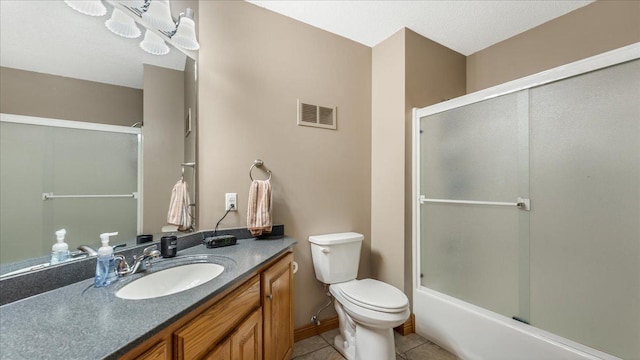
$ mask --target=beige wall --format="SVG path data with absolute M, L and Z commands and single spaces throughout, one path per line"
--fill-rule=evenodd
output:
M 144 101 L 143 154 L 143 233 L 159 233 L 162 227 L 167 224 L 166 220 L 172 188 L 180 177 L 184 153 L 184 72 L 145 64 L 143 78 Z
M 405 145 L 405 40 L 406 30 L 402 29 L 373 48 L 372 57 L 372 101 L 371 194 L 372 272 L 373 277 L 402 289 L 404 285 L 404 213 L 405 171 L 404 167 Z
M 640 41 L 640 1 L 622 1 L 606 0 L 593 3 L 473 54 L 467 58 L 467 92 L 472 92 L 562 65 Z
M 4 67 L 0 67 L 0 112 L 21 115 L 107 124 L 127 126 L 142 121 L 143 101 L 142 90 L 131 88 L 83 80 Z
M 408 29 L 403 29 L 373 48 L 372 95 L 372 252 L 372 272 L 375 278 L 389 283 L 403 290 L 411 298 L 412 288 L 412 107 L 422 107 L 465 94 L 465 57 Z
M 213 228 L 224 213 L 224 193 L 238 192 L 238 211 L 228 215 L 221 224 L 221 228 L 246 227 L 247 195 L 250 183 L 248 171 L 255 158 L 260 158 L 273 173 L 273 222 L 284 224 L 286 233 L 299 241 L 293 251 L 300 270 L 295 275 L 295 328 L 309 324 L 311 317 L 327 299 L 314 273 L 308 239 L 309 235 L 356 230 L 365 235 L 360 264 L 359 277 L 369 277 L 370 232 L 371 146 L 371 48 L 359 44 L 244 2 L 234 1 L 200 2 L 199 107 L 199 221 L 202 229 Z M 337 130 L 296 126 L 296 101 L 299 97 L 307 101 L 337 106 Z M 321 319 L 336 313 L 331 308 L 322 313 Z M 264 178 L 264 172 L 254 170 L 255 178 Z
M 413 286 L 412 253 L 412 189 L 413 185 L 412 168 L 412 153 L 413 141 L 412 130 L 413 108 L 421 108 L 464 95 L 466 86 L 466 60 L 465 56 L 407 29 L 405 37 L 405 159 L 405 172 L 404 237 L 405 243 L 404 250 L 404 290 L 411 299 Z

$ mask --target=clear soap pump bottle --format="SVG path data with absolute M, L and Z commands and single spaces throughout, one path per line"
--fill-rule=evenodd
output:
M 55 232 L 57 242 L 52 246 L 51 265 L 57 264 L 65 261 L 69 259 L 70 255 L 68 248 L 68 244 L 64 242 L 66 231 L 65 229 L 61 229 Z
M 98 253 L 96 271 L 94 283 L 96 287 L 104 287 L 116 281 L 117 277 L 115 266 L 115 258 L 113 254 L 113 248 L 109 244 L 109 237 L 118 235 L 117 231 L 112 233 L 104 233 L 100 235 L 102 246 L 98 249 Z

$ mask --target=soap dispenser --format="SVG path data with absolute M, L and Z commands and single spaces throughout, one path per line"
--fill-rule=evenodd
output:
M 61 229 L 55 232 L 57 242 L 52 246 L 51 265 L 57 264 L 65 261 L 69 259 L 70 255 L 68 248 L 68 244 L 64 242 L 66 231 L 65 229 Z
M 117 231 L 112 233 L 104 233 L 100 235 L 102 246 L 98 250 L 96 271 L 94 283 L 96 287 L 104 287 L 116 281 L 117 277 L 115 265 L 115 258 L 113 254 L 113 248 L 109 244 L 109 237 L 112 236 L 118 235 Z

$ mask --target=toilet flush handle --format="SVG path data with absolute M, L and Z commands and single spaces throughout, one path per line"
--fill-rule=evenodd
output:
M 320 247 L 321 251 L 326 254 L 326 253 L 330 253 L 330 249 L 325 247 Z

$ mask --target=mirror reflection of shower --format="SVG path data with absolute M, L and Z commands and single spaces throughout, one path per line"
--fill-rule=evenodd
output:
M 49 254 L 55 238 L 53 234 L 58 229 L 65 228 L 67 232 L 66 240 L 71 250 L 86 244 L 98 234 L 117 229 L 121 236 L 114 238 L 114 243 L 122 239 L 135 238 L 140 229 L 139 177 L 141 172 L 140 129 L 128 127 L 1 114 L 0 131 L 0 170 L 2 177 L 0 188 L 0 201 L 3 212 L 0 234 L 2 240 L 1 265 Z M 29 229 L 29 240 L 25 241 L 25 229 Z

